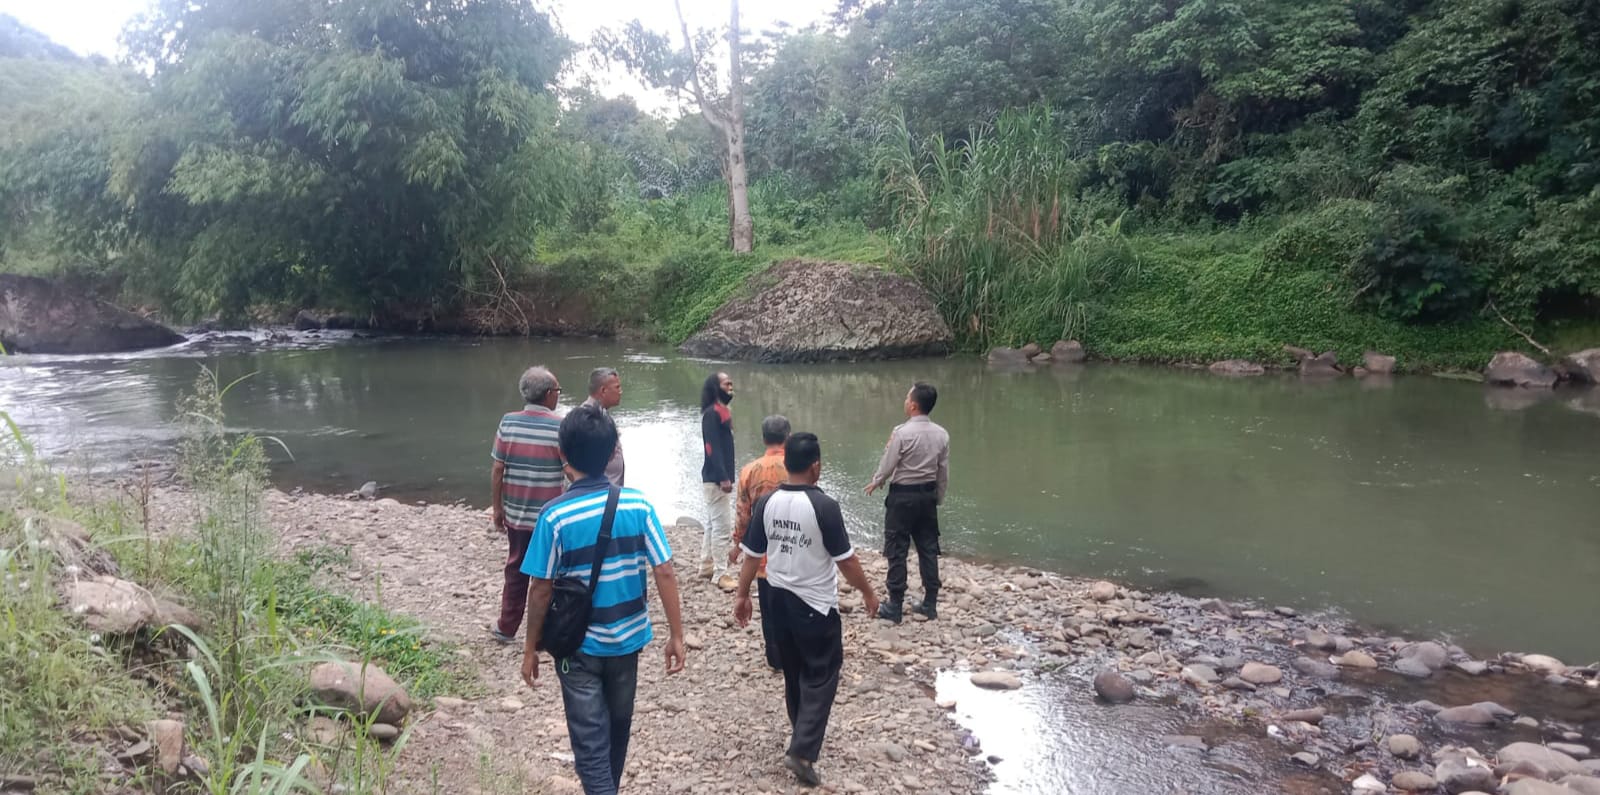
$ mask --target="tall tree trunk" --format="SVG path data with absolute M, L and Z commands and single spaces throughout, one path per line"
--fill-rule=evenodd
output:
M 689 83 L 703 116 L 720 139 L 724 175 L 728 190 L 730 232 L 729 237 L 731 248 L 736 253 L 750 253 L 753 249 L 753 220 L 749 211 L 747 175 L 744 147 L 743 93 L 738 0 L 731 0 L 728 39 L 730 50 L 730 70 L 729 109 L 710 102 L 699 80 L 700 61 L 681 10 L 681 0 L 674 0 L 685 50 L 691 62 Z
M 753 221 L 749 208 L 744 141 L 744 121 L 742 71 L 740 45 L 740 17 L 738 0 L 730 0 L 730 25 L 728 35 L 730 51 L 730 105 L 727 130 L 728 183 L 731 210 L 731 226 L 732 250 L 736 253 L 750 253 L 753 249 Z

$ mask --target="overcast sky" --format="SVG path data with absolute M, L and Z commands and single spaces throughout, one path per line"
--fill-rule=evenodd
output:
M 100 54 L 115 59 L 120 53 L 118 36 L 124 24 L 146 7 L 148 0 L 0 0 L 0 13 L 8 13 L 80 54 Z M 535 4 L 552 12 L 566 34 L 581 44 L 586 43 L 595 30 L 621 25 L 638 18 L 647 26 L 665 32 L 676 32 L 677 25 L 672 3 L 667 0 L 541 0 Z M 755 34 L 767 30 L 783 21 L 798 28 L 823 19 L 836 7 L 837 0 L 745 0 L 741 4 L 742 27 Z M 686 18 L 693 29 L 725 26 L 729 17 L 727 0 L 682 0 Z M 625 93 L 640 97 L 642 106 L 661 110 L 668 102 L 664 96 L 644 96 L 644 87 L 614 68 L 600 78 L 603 90 L 610 94 Z M 587 59 L 577 65 L 587 70 Z

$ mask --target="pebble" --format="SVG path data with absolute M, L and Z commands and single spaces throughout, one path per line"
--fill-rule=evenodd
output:
M 1487 663 L 1480 661 L 1459 661 L 1452 663 L 1452 667 L 1471 676 L 1478 676 L 1487 672 L 1490 669 Z
M 1197 686 L 1213 684 L 1219 681 L 1217 673 L 1209 666 L 1198 664 L 1184 666 L 1180 674 L 1183 680 Z
M 1501 748 L 1497 753 L 1497 758 L 1502 765 L 1511 766 L 1522 764 L 1530 765 L 1541 772 L 1541 778 L 1551 779 L 1570 774 L 1584 775 L 1587 769 L 1569 755 L 1551 747 L 1529 742 L 1516 742 Z
M 1291 665 L 1294 669 L 1303 675 L 1317 679 L 1335 679 L 1338 675 L 1338 669 L 1333 665 L 1306 657 L 1295 658 Z
M 1274 608 L 1274 611 L 1277 615 L 1288 618 L 1292 618 L 1298 616 L 1298 611 L 1293 608 L 1285 606 L 1279 606 Z
M 368 727 L 367 732 L 372 738 L 381 741 L 391 741 L 399 737 L 401 731 L 393 725 L 382 723 L 375 723 Z
M 1245 681 L 1255 685 L 1264 685 L 1275 684 L 1281 681 L 1283 677 L 1282 671 L 1275 666 L 1252 662 L 1244 664 L 1239 675 Z
M 1591 750 L 1588 746 L 1580 744 L 1563 742 L 1551 742 L 1546 745 L 1551 749 L 1566 754 L 1577 759 L 1587 759 L 1592 755 Z
M 1093 688 L 1098 696 L 1108 702 L 1116 704 L 1131 702 L 1136 698 L 1136 691 L 1131 681 L 1121 674 L 1112 670 L 1103 670 L 1093 678 Z
M 1408 734 L 1398 734 L 1389 737 L 1387 741 L 1387 749 L 1395 757 L 1408 760 L 1417 758 L 1421 752 L 1421 742 L 1415 737 Z
M 996 690 L 1014 690 L 1022 687 L 1022 683 L 1019 677 L 1012 672 L 991 670 L 972 674 L 970 680 L 973 685 L 982 688 Z
M 1486 709 L 1477 705 L 1467 705 L 1443 709 L 1434 716 L 1437 722 L 1444 725 L 1487 726 L 1493 725 L 1496 721 L 1494 715 Z
M 1411 660 L 1425 667 L 1431 672 L 1443 668 L 1449 660 L 1449 652 L 1443 645 L 1430 641 L 1406 644 L 1400 649 L 1399 656 L 1404 660 Z
M 1497 779 L 1493 772 L 1486 763 L 1466 757 L 1460 754 L 1455 754 L 1439 761 L 1434 770 L 1434 777 L 1447 792 L 1458 793 L 1465 793 L 1469 791 L 1486 791 L 1494 789 Z
M 433 699 L 433 703 L 436 708 L 444 710 L 458 710 L 466 706 L 468 702 L 459 698 L 438 696 Z
M 1320 724 L 1326 716 L 1326 710 L 1323 706 L 1286 712 L 1281 715 L 1281 719 L 1286 722 L 1301 722 L 1314 725 Z
M 1432 676 L 1434 669 L 1429 667 L 1425 662 L 1414 658 L 1402 658 L 1395 663 L 1395 670 L 1405 676 L 1417 678 L 1427 678 Z
M 508 697 L 502 699 L 497 702 L 497 706 L 500 711 L 509 713 L 521 711 L 525 705 L 518 699 Z
M 1117 588 L 1115 584 L 1105 581 L 1099 581 L 1090 585 L 1089 594 L 1094 601 L 1102 603 L 1108 602 L 1116 598 Z
M 1333 660 L 1336 664 L 1343 667 L 1361 669 L 1374 669 L 1378 667 L 1378 662 L 1369 654 L 1360 650 L 1352 650 Z
M 1397 774 L 1391 781 L 1391 785 L 1396 789 L 1404 791 L 1432 791 L 1438 788 L 1438 784 L 1432 776 L 1418 771 L 1407 771 Z
M 1529 668 L 1542 673 L 1560 675 L 1564 675 L 1567 671 L 1567 666 L 1558 659 L 1546 655 L 1534 654 L 1521 656 L 1520 662 Z
M 1255 692 L 1257 689 L 1256 685 L 1250 683 L 1236 676 L 1225 679 L 1221 684 L 1222 687 L 1229 690 L 1247 692 Z
M 1352 795 L 1376 795 L 1388 792 L 1388 786 L 1379 779 L 1370 774 L 1363 774 L 1352 783 Z
M 1312 768 L 1319 766 L 1321 761 L 1320 757 L 1316 754 L 1308 752 L 1299 752 L 1290 757 L 1296 763 L 1305 767 Z

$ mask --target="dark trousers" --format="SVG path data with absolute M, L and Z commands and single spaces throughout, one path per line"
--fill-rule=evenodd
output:
M 771 594 L 773 590 L 765 577 L 757 579 L 758 601 L 766 661 L 768 666 L 775 669 L 782 669 L 782 664 L 777 643 L 777 629 L 775 625 L 774 609 L 771 604 Z
M 504 570 L 504 586 L 500 616 L 497 623 L 498 630 L 508 636 L 515 636 L 524 618 L 530 578 L 520 570 L 533 533 L 509 529 L 506 533 L 509 545 L 509 551 Z
M 819 613 L 790 591 L 772 587 L 770 599 L 785 684 L 786 707 L 792 730 L 788 754 L 813 762 L 818 759 L 838 687 L 843 660 L 842 627 L 839 613 L 833 609 L 826 615 Z
M 919 569 L 926 599 L 935 600 L 941 584 L 938 571 L 939 535 L 937 495 L 934 491 L 904 490 L 892 486 L 885 500 L 886 509 L 884 554 L 888 562 L 886 589 L 891 603 L 901 603 L 907 588 L 907 557 L 910 546 L 914 543 L 918 554 Z
M 629 743 L 637 682 L 638 653 L 612 657 L 594 657 L 580 652 L 572 657 L 556 660 L 555 665 L 561 685 L 569 737 L 574 758 L 574 766 L 586 795 L 614 795 L 620 786 Z

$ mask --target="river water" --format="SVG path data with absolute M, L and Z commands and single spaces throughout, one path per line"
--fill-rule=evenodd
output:
M 853 533 L 876 544 L 882 503 L 861 494 L 912 380 L 931 380 L 941 391 L 934 418 L 952 432 L 951 489 L 942 520 L 947 552 L 1196 593 L 1343 612 L 1377 630 L 1451 638 L 1477 651 L 1536 650 L 1580 663 L 1600 658 L 1593 618 L 1600 576 L 1600 390 L 1536 395 L 1429 377 L 1311 382 L 1288 376 L 1233 380 L 1183 370 L 1101 365 L 996 373 L 973 357 L 908 362 L 790 366 L 726 363 L 738 391 L 733 407 L 740 460 L 758 453 L 760 418 L 780 412 L 824 442 L 824 487 L 843 501 Z M 294 458 L 275 450 L 274 474 L 280 485 L 351 491 L 370 479 L 402 498 L 486 504 L 490 441 L 500 413 L 520 407 L 516 378 L 529 363 L 547 363 L 566 386 L 565 405 L 581 398 L 589 369 L 608 364 L 623 371 L 625 395 L 617 414 L 631 483 L 649 492 L 668 521 L 681 514 L 699 516 L 697 391 L 712 365 L 655 346 L 582 340 L 352 339 L 331 335 L 278 346 L 212 340 L 165 351 L 128 356 L 16 357 L 0 360 L 0 402 L 48 457 L 103 472 L 170 449 L 175 404 L 206 363 L 228 381 L 252 373 L 227 395 L 228 424 L 281 439 Z

